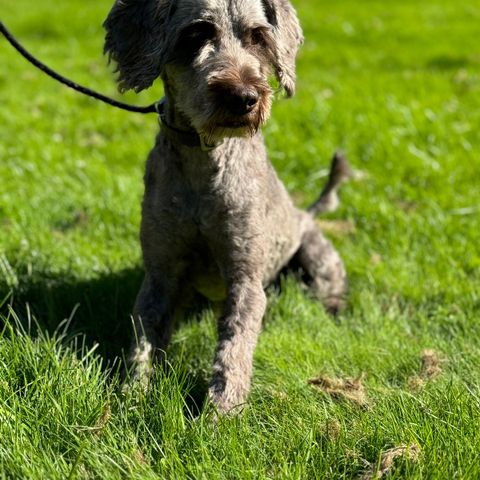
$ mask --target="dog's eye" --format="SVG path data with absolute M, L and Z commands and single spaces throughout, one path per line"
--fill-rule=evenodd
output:
M 211 23 L 201 21 L 203 22 L 197 22 L 185 28 L 180 35 L 179 41 L 177 44 L 177 50 L 183 54 L 195 54 L 207 41 L 214 40 L 216 36 L 216 27 Z
M 265 29 L 261 27 L 257 28 L 253 28 L 250 32 L 250 41 L 251 45 L 263 45 L 265 42 Z
M 246 47 L 259 45 L 260 46 L 264 46 L 266 42 L 266 29 L 263 27 L 258 27 L 245 31 L 243 38 L 243 42 Z
M 251 50 L 258 55 L 260 55 L 268 61 L 272 60 L 274 56 L 275 46 L 273 40 L 272 33 L 268 27 L 256 27 L 245 31 L 242 38 L 242 42 L 244 47 Z

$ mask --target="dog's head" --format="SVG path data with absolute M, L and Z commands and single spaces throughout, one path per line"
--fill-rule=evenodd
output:
M 251 135 L 267 120 L 270 111 L 272 90 L 269 85 L 269 77 L 273 72 L 288 96 L 293 95 L 295 87 L 295 56 L 303 38 L 295 11 L 288 0 L 117 0 L 103 25 L 107 30 L 105 50 L 118 65 L 120 90 L 140 91 L 150 86 L 157 77 L 162 76 L 167 94 L 174 99 L 175 105 L 197 131 L 209 140 L 216 140 L 223 137 Z

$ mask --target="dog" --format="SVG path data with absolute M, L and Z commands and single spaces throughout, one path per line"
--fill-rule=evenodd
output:
M 348 164 L 340 155 L 335 155 L 328 183 L 317 201 L 307 212 L 296 208 L 268 160 L 260 128 L 269 117 L 273 93 L 271 78 L 290 98 L 295 92 L 295 57 L 304 39 L 296 12 L 288 0 L 116 0 L 104 24 L 106 30 L 105 51 L 117 65 L 119 90 L 142 91 L 160 77 L 164 84 L 165 99 L 160 132 L 147 160 L 140 236 L 146 273 L 134 307 L 135 340 L 129 357 L 134 379 L 147 384 L 153 361 L 162 361 L 171 336 L 176 312 L 192 288 L 213 300 L 224 300 L 223 312 L 218 322 L 218 340 L 208 398 L 220 413 L 229 413 L 246 402 L 251 383 L 253 355 L 266 307 L 265 287 L 273 282 L 284 267 L 295 264 L 300 268 L 311 292 L 333 313 L 342 306 L 346 290 L 346 274 L 340 256 L 318 228 L 313 214 L 333 209 L 338 202 L 336 190 L 346 176 Z

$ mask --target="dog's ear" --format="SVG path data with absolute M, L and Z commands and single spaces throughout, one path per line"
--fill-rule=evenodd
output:
M 281 85 L 285 90 L 287 96 L 291 97 L 295 91 L 296 74 L 295 73 L 295 59 L 299 47 L 303 42 L 303 34 L 294 8 L 288 0 L 263 0 L 264 10 L 268 21 L 272 27 L 276 45 L 275 57 L 276 55 L 275 68 L 277 77 Z
M 166 42 L 166 30 L 165 25 L 169 12 L 169 0 L 116 0 L 110 12 L 103 25 L 107 32 L 103 52 L 108 54 L 110 60 L 114 60 L 117 64 L 119 91 L 124 91 L 132 89 L 138 92 L 149 87 L 160 74 L 163 68 L 163 60 Z

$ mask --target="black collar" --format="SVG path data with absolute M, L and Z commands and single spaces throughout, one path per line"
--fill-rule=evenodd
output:
M 164 98 L 155 104 L 159 118 L 159 122 L 162 130 L 171 141 L 192 148 L 196 148 L 200 147 L 203 151 L 211 151 L 222 143 L 207 144 L 204 137 L 200 135 L 194 130 L 185 130 L 179 129 L 167 123 L 165 110 L 166 104 L 166 99 Z

